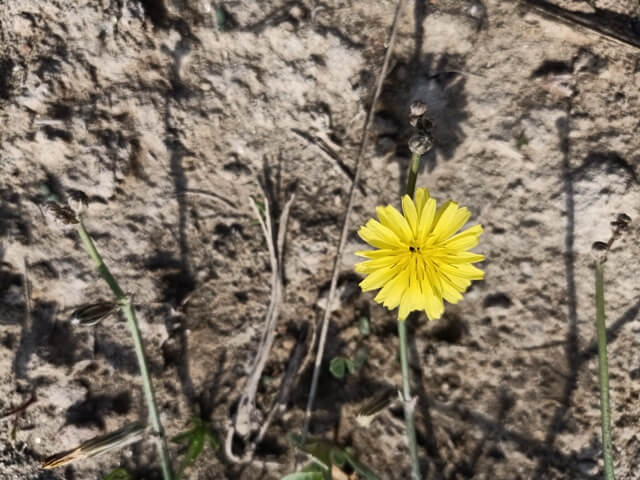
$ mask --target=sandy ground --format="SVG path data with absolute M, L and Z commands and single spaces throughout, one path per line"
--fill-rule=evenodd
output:
M 0 18 L 0 413 L 24 403 L 34 391 L 37 399 L 15 424 L 13 417 L 0 419 L 0 479 L 96 479 L 122 464 L 145 479 L 160 478 L 150 444 L 47 471 L 39 469 L 42 458 L 145 416 L 133 348 L 123 318 L 114 318 L 88 330 L 71 327 L 68 315 L 80 304 L 110 298 L 74 232 L 45 219 L 40 208 L 46 200 L 64 199 L 67 189 L 81 189 L 91 197 L 87 225 L 111 269 L 127 292 L 133 292 L 166 429 L 171 436 L 183 430 L 193 414 L 202 413 L 223 436 L 232 417 L 259 341 L 270 292 L 269 255 L 248 199 L 267 190 L 276 216 L 295 193 L 287 231 L 284 302 L 258 402 L 262 410 L 272 401 L 297 339 L 321 317 L 363 124 L 395 8 L 395 1 L 283 2 L 164 0 L 74 1 L 4 0 Z M 394 316 L 357 291 L 353 252 L 362 246 L 354 231 L 383 203 L 398 204 L 409 161 L 407 111 L 412 100 L 426 101 L 436 126 L 437 146 L 426 157 L 418 182 L 440 200 L 454 199 L 469 208 L 486 229 L 477 251 L 485 254 L 486 280 L 476 283 L 459 305 L 449 306 L 444 319 L 429 324 L 424 316 L 413 322 L 412 363 L 418 402 L 417 428 L 423 470 L 433 479 L 601 479 L 598 389 L 594 329 L 592 241 L 608 239 L 615 214 L 625 211 L 634 221 L 628 234 L 615 244 L 605 268 L 616 467 L 619 479 L 637 479 L 640 456 L 640 301 L 638 271 L 640 219 L 640 50 L 542 17 L 511 1 L 441 0 L 408 4 L 402 17 L 390 72 L 384 87 L 355 200 L 351 229 L 329 335 L 327 357 L 348 356 L 364 344 L 369 358 L 359 373 L 339 382 L 324 368 L 311 432 L 349 446 L 384 479 L 409 478 L 401 409 L 393 406 L 365 430 L 353 422 L 354 406 L 400 381 Z M 192 479 L 278 478 L 291 471 L 294 453 L 285 436 L 300 429 L 312 371 L 307 366 L 296 378 L 285 414 L 274 422 L 251 467 L 240 467 L 210 452 L 189 472 Z M 610 9 L 631 19 L 640 16 L 636 1 L 557 2 L 574 10 Z M 358 318 L 370 318 L 372 335 L 358 338 Z M 25 299 L 25 271 L 31 286 L 29 316 Z

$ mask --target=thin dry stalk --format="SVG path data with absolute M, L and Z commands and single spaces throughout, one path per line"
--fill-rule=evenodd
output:
M 295 347 L 280 385 L 280 388 L 277 397 L 272 406 L 266 419 L 261 427 L 254 443 L 254 449 L 263 439 L 269 426 L 274 419 L 285 411 L 288 399 L 293 385 L 293 381 L 302 363 L 306 347 L 306 342 L 301 337 Z
M 272 272 L 271 281 L 271 296 L 265 319 L 265 324 L 252 369 L 241 397 L 233 425 L 228 429 L 225 445 L 225 453 L 230 460 L 236 463 L 246 463 L 250 461 L 256 448 L 274 416 L 270 413 L 261 427 L 256 421 L 255 400 L 260 380 L 271 351 L 275 335 L 275 329 L 282 301 L 282 275 L 283 257 L 287 223 L 291 206 L 294 200 L 294 195 L 287 202 L 284 207 L 279 220 L 279 226 L 275 246 L 269 202 L 264 196 L 265 215 L 263 219 L 255 202 L 251 198 L 251 204 L 261 226 L 268 248 Z M 236 433 L 245 438 L 258 429 L 261 433 L 247 447 L 243 456 L 239 457 L 232 452 L 232 443 L 233 437 Z
M 319 341 L 316 355 L 311 387 L 305 413 L 302 435 L 302 442 L 304 443 L 309 432 L 310 417 L 317 391 L 320 370 L 323 358 L 331 311 L 330 307 L 333 303 L 345 244 L 349 228 L 349 220 L 353 206 L 354 193 L 358 185 L 361 169 L 362 157 L 366 148 L 377 102 L 381 92 L 395 42 L 398 22 L 405 0 L 399 0 L 396 9 L 392 25 L 387 49 L 383 63 L 382 69 L 378 77 L 375 91 L 365 121 L 362 138 L 356 159 L 353 181 L 350 188 L 346 210 L 344 217 L 340 239 L 334 263 L 333 270 L 327 302 L 327 307 L 324 311 Z
M 27 257 L 23 258 L 23 279 L 24 285 L 23 292 L 24 296 L 25 312 L 22 328 L 22 336 L 20 349 L 14 360 L 14 370 L 17 377 L 29 379 L 28 368 L 29 354 L 35 350 L 33 334 L 32 309 L 31 298 L 31 286 L 29 278 L 29 266 Z

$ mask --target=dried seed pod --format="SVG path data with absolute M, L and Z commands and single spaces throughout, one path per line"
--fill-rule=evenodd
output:
M 425 153 L 430 150 L 433 145 L 433 141 L 431 135 L 421 134 L 414 134 L 409 140 L 409 149 L 412 153 L 421 155 Z
M 51 469 L 65 465 L 76 460 L 101 455 L 108 452 L 121 449 L 131 444 L 142 440 L 146 431 L 146 427 L 140 423 L 133 423 L 111 433 L 93 438 L 83 443 L 74 449 L 53 455 L 45 459 L 42 463 L 42 469 Z
M 415 101 L 411 103 L 410 108 L 409 115 L 409 122 L 411 126 L 416 127 L 421 117 L 427 114 L 428 109 L 427 105 L 421 101 Z
M 85 212 L 88 207 L 88 199 L 87 195 L 83 192 L 79 190 L 69 190 L 67 193 L 68 198 L 67 202 L 69 206 L 77 215 L 81 215 Z
M 631 219 L 627 214 L 623 213 L 619 213 L 617 217 L 615 222 L 618 227 L 622 229 L 624 229 L 628 228 L 629 224 L 631 221 Z
M 607 243 L 605 242 L 597 241 L 592 244 L 592 250 L 594 253 L 605 252 L 607 251 L 609 247 Z
M 362 428 L 368 428 L 374 420 L 376 416 L 392 405 L 395 399 L 395 389 L 389 388 L 375 395 L 372 399 L 368 401 L 360 408 L 356 414 L 356 421 Z
M 71 314 L 70 321 L 73 325 L 88 326 L 92 326 L 97 324 L 117 311 L 119 307 L 118 303 L 112 302 L 99 302 L 97 303 L 84 305 L 78 308 Z
M 79 222 L 75 214 L 71 208 L 64 206 L 52 201 L 53 202 L 47 202 L 44 206 L 44 211 L 48 214 L 58 222 L 64 225 L 68 225 L 75 224 L 79 223 Z

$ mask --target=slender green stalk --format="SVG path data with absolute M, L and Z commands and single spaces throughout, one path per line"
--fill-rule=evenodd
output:
M 408 443 L 411 461 L 411 476 L 412 480 L 420 480 L 421 478 L 417 447 L 416 434 L 414 420 L 415 401 L 411 398 L 410 383 L 410 375 L 408 357 L 408 345 L 406 321 L 398 320 L 398 328 L 400 347 L 400 356 L 403 386 L 403 401 Z M 413 198 L 415 191 L 415 187 L 420 164 L 421 154 L 413 152 L 412 157 L 410 170 L 408 175 L 407 190 L 408 195 Z
M 604 294 L 604 264 L 600 261 L 595 261 L 596 271 L 595 285 L 596 291 L 596 326 L 598 346 L 600 397 L 601 422 L 603 453 L 605 476 L 605 480 L 615 480 L 614 471 L 612 450 L 611 421 L 611 414 L 609 396 L 609 386 L 608 363 L 605 317 Z
M 148 368 L 141 336 L 137 320 L 130 296 L 126 295 L 117 282 L 102 259 L 81 219 L 77 228 L 85 248 L 96 264 L 100 275 L 108 284 L 121 306 L 121 310 L 127 321 L 130 332 L 133 339 L 136 354 L 143 383 L 143 387 L 153 434 L 157 447 L 161 462 L 164 480 L 174 480 L 172 468 L 166 441 L 160 420 L 153 387 Z
M 417 448 L 416 434 L 414 420 L 415 401 L 411 400 L 410 385 L 410 375 L 408 361 L 408 347 L 406 321 L 398 320 L 398 330 L 400 342 L 400 355 L 403 384 L 403 399 L 406 427 L 412 468 L 411 475 L 412 480 L 420 480 L 421 478 Z
M 406 194 L 413 198 L 420 164 L 421 154 L 417 153 L 412 153 L 411 165 L 410 170 L 408 175 L 407 190 Z

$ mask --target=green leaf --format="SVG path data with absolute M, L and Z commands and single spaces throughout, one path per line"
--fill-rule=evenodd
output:
M 349 373 L 352 375 L 356 374 L 357 372 L 357 367 L 355 363 L 350 359 L 346 359 L 345 362 L 345 364 Z
M 365 364 L 368 358 L 367 350 L 363 347 L 364 348 L 359 348 L 356 352 L 355 357 L 353 361 L 355 369 L 358 370 Z
M 121 467 L 119 467 L 107 475 L 103 480 L 133 480 L 133 476 L 125 469 Z
M 359 331 L 361 336 L 365 337 L 369 335 L 370 333 L 370 323 L 368 318 L 362 315 L 359 319 Z
M 332 464 L 334 464 L 341 468 L 343 468 L 348 459 L 346 452 L 339 448 L 332 448 L 330 452 L 330 456 Z
M 294 446 L 308 455 L 313 462 L 321 467 L 324 471 L 329 472 L 331 463 L 330 456 L 330 451 L 333 445 L 328 442 L 321 439 L 315 439 L 307 438 L 307 441 L 303 445 L 301 442 L 301 437 L 294 434 L 288 435 L 289 439 Z
M 330 363 L 329 369 L 331 373 L 335 378 L 340 379 L 344 378 L 346 367 L 346 359 L 342 357 L 334 357 Z
M 171 438 L 171 442 L 176 443 L 182 443 L 185 441 L 189 440 L 193 434 L 194 434 L 195 430 L 193 427 L 192 429 L 188 430 L 177 435 Z
M 182 461 L 178 470 L 178 478 L 181 478 L 185 470 L 195 462 L 203 450 L 205 441 L 205 430 L 201 424 L 195 430 L 190 439 L 188 448 L 185 457 Z
M 226 18 L 226 13 L 223 7 L 219 5 L 216 9 L 216 25 L 219 31 L 224 31 L 225 24 L 227 19 Z
M 350 453 L 346 450 L 341 451 L 345 456 L 346 459 L 356 472 L 365 478 L 365 480 L 380 480 L 380 477 L 372 470 L 365 465 L 361 463 Z
M 365 465 L 359 462 L 351 452 L 347 449 L 343 449 L 331 442 L 320 439 L 312 439 L 308 438 L 304 444 L 301 443 L 301 437 L 293 434 L 288 434 L 289 439 L 294 446 L 309 456 L 311 461 L 315 464 L 314 468 L 319 470 L 308 470 L 305 468 L 302 473 L 313 471 L 324 472 L 324 479 L 331 479 L 331 465 L 334 464 L 339 466 L 345 463 L 349 463 L 354 470 L 367 480 L 380 480 L 380 478 L 375 472 Z M 316 477 L 295 477 L 287 476 L 281 480 L 308 480 L 308 478 L 316 480 Z M 323 477 L 317 477 L 317 480 L 323 480 Z
M 220 444 L 215 434 L 211 428 L 207 428 L 205 435 L 207 441 L 211 447 L 211 448 L 215 450 L 219 449 L 220 445 Z

